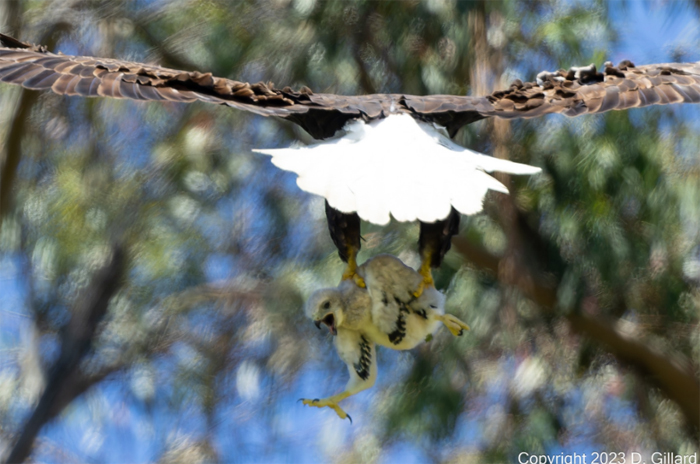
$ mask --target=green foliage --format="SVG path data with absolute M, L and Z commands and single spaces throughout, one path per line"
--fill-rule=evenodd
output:
M 410 374 L 403 379 L 400 385 L 392 388 L 384 418 L 386 424 L 385 431 L 387 438 L 399 437 L 410 440 L 416 439 L 438 441 L 446 439 L 453 433 L 460 412 L 463 408 L 463 394 L 451 384 L 449 367 L 444 364 L 436 367 L 437 358 L 430 356 L 418 355 L 414 361 Z

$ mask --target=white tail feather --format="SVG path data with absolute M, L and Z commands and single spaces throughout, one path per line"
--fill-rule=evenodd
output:
M 362 219 L 381 225 L 388 223 L 391 215 L 398 221 L 414 221 L 433 222 L 446 218 L 452 206 L 463 214 L 475 214 L 482 210 L 484 197 L 489 189 L 508 194 L 507 187 L 485 172 L 499 171 L 511 174 L 534 174 L 540 172 L 539 168 L 483 155 L 455 144 L 434 126 L 417 120 L 406 114 L 399 114 L 367 124 L 362 121 L 352 121 L 345 126 L 343 136 L 306 147 L 257 150 L 253 151 L 272 156 L 272 161 L 278 168 L 298 173 L 297 183 L 301 189 L 325 197 L 332 207 L 346 213 L 357 212 Z

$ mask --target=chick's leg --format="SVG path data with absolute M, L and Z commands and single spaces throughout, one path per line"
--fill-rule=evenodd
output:
M 337 335 L 334 339 L 334 343 L 340 357 L 347 365 L 350 378 L 343 392 L 325 399 L 301 399 L 304 405 L 322 408 L 327 407 L 332 408 L 341 419 L 347 418 L 352 422 L 351 417 L 337 404 L 341 401 L 374 385 L 377 375 L 377 369 L 375 359 L 375 345 L 362 334 L 348 329 L 340 328 Z

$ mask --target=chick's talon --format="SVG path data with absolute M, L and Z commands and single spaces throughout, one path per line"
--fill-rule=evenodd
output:
M 456 317 L 450 314 L 445 314 L 439 317 L 439 319 L 448 329 L 454 336 L 461 336 L 465 330 L 470 330 L 469 326 L 465 323 Z
M 325 399 L 302 399 L 302 404 L 304 405 L 321 408 L 328 407 L 334 410 L 338 416 L 342 419 L 349 419 L 352 424 L 352 419 L 343 409 L 339 407 L 337 403 L 328 398 Z

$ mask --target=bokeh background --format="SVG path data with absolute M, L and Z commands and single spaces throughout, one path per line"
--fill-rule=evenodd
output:
M 52 463 L 200 462 L 475 463 L 517 462 L 519 453 L 558 455 L 562 453 L 640 452 L 649 463 L 652 451 L 689 454 L 698 450 L 700 338 L 700 112 L 693 106 L 657 107 L 569 119 L 558 115 L 527 121 L 480 121 L 460 131 L 457 141 L 475 150 L 543 167 L 542 175 L 504 180 L 513 195 L 489 194 L 482 214 L 463 218 L 460 233 L 435 280 L 446 293 L 448 310 L 470 324 L 473 330 L 457 339 L 443 329 L 432 341 L 409 352 L 379 351 L 378 385 L 342 403 L 355 422 L 340 421 L 332 411 L 304 407 L 295 400 L 340 392 L 348 375 L 328 336 L 303 316 L 302 303 L 315 288 L 336 285 L 343 268 L 327 233 L 322 200 L 297 189 L 294 174 L 279 171 L 251 148 L 284 146 L 311 138 L 291 124 L 207 104 L 167 104 L 63 97 L 0 84 L 0 460 L 20 443 L 33 461 Z M 515 78 L 530 80 L 541 70 L 629 59 L 637 64 L 700 60 L 700 3 L 546 0 L 460 1 L 179 0 L 175 1 L 24 0 L 0 3 L 0 31 L 69 54 L 117 57 L 255 82 L 261 80 L 323 92 L 481 95 L 506 86 Z M 383 229 L 364 223 L 362 260 L 385 251 L 416 265 L 417 224 L 392 223 Z

